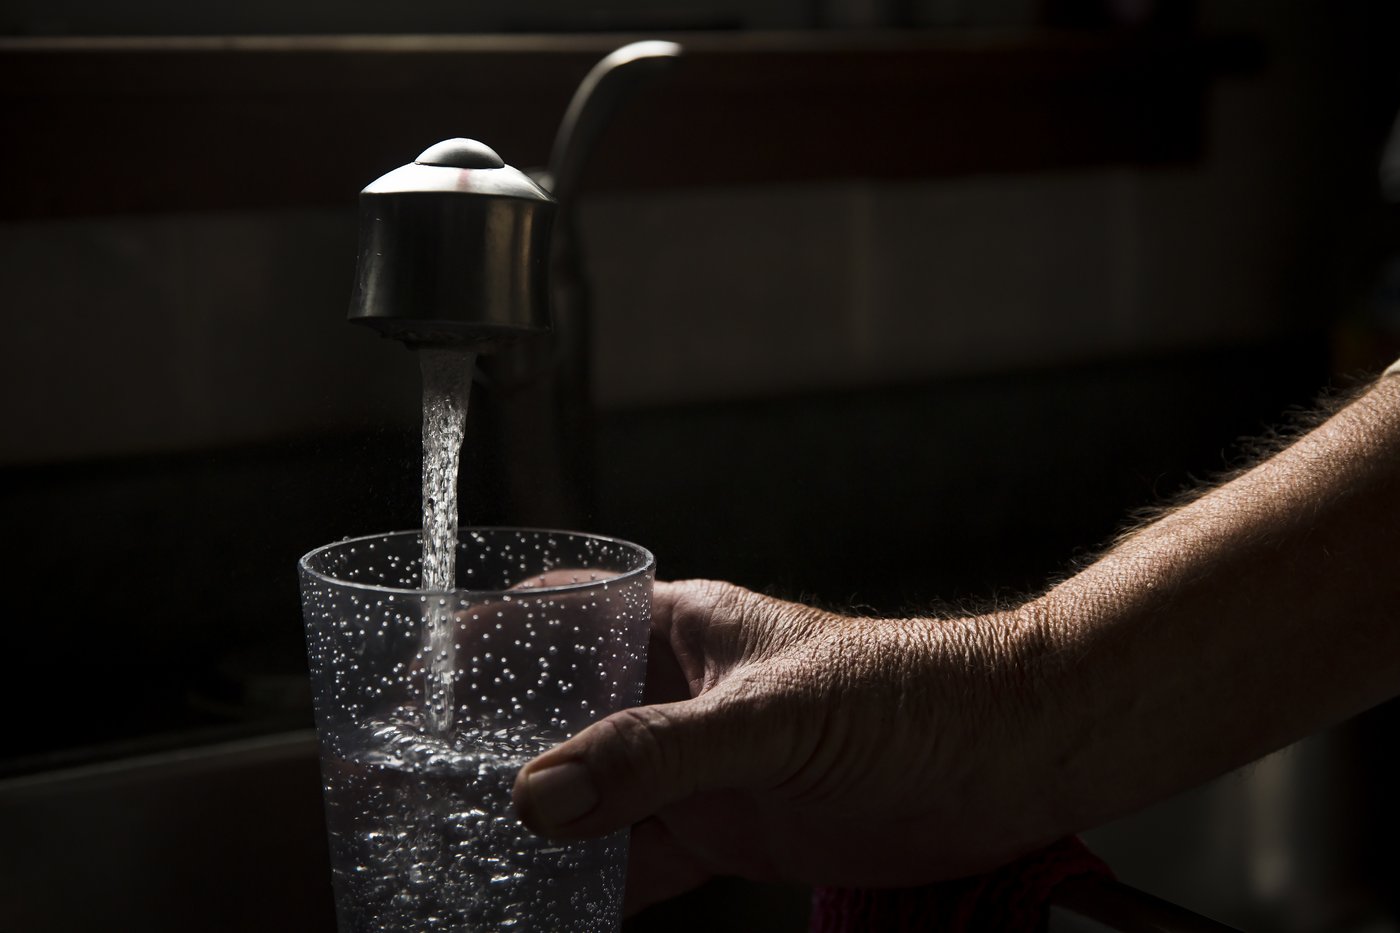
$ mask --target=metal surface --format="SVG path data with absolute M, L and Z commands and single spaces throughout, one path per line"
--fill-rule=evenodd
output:
M 307 730 L 160 753 L 0 781 L 0 930 L 28 933 L 87 933 L 98 930 L 139 930 L 145 933 L 240 933 L 251 930 L 296 930 L 300 933 L 333 933 L 334 923 L 314 733 Z
M 555 200 L 522 172 L 505 164 L 492 149 L 474 140 L 454 139 L 430 147 L 415 161 L 374 180 L 360 195 L 360 238 L 355 286 L 348 318 L 408 344 L 467 343 L 478 352 L 488 352 L 517 337 L 549 330 L 549 257 Z
M 577 193 L 591 153 L 607 125 L 641 89 L 669 71 L 682 48 L 674 42 L 644 41 L 628 44 L 607 55 L 590 70 L 576 90 L 557 129 L 548 169 L 535 175 L 540 184 L 551 191 L 559 204 L 550 260 L 552 333 L 545 339 L 523 341 L 478 363 L 480 405 L 473 416 L 489 434 L 491 448 L 499 452 L 493 484 L 508 510 L 498 519 L 522 523 L 586 527 L 595 513 L 591 378 L 589 370 L 591 323 L 590 297 L 583 251 L 576 218 Z
M 1321 732 L 1210 782 L 1084 834 L 1085 842 L 1112 866 L 1119 879 L 1241 929 L 1296 933 L 1396 930 L 1395 867 L 1393 789 L 1396 769 L 1388 750 L 1394 746 L 1394 722 L 1377 712 Z
M 622 46 L 602 59 L 590 70 L 574 93 L 557 132 L 551 152 L 547 185 L 561 203 L 571 204 L 589 155 L 602 131 L 629 95 L 667 71 L 683 51 L 680 45 L 671 41 L 647 40 Z
M 1227 926 L 1142 891 L 1118 882 L 1094 878 L 1070 880 L 1057 887 L 1049 913 L 1047 933 L 1235 933 L 1235 928 Z

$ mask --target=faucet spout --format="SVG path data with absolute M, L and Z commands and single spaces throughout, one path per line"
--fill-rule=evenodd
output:
M 360 196 L 360 234 L 356 278 L 348 318 L 411 346 L 457 344 L 477 353 L 493 351 L 519 337 L 549 331 L 549 267 L 555 200 L 523 172 L 506 165 L 494 151 L 476 140 L 450 139 L 432 146 L 411 163 L 388 173 L 364 188 Z

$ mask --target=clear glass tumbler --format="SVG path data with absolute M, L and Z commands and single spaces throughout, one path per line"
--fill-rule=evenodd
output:
M 320 548 L 301 558 L 299 572 L 319 738 L 338 923 L 341 933 L 469 931 L 612 931 L 618 929 L 626 866 L 627 834 L 567 845 L 538 839 L 520 824 L 510 806 L 510 788 L 522 764 L 604 715 L 641 702 L 655 563 L 649 551 L 627 542 L 579 533 L 516 529 L 463 529 L 456 554 L 458 588 L 446 593 L 421 591 L 421 536 L 415 531 L 351 539 Z

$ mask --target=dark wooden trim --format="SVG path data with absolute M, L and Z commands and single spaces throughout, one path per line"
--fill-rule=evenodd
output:
M 0 155 L 0 218 L 17 219 L 128 212 L 350 205 L 360 187 L 442 137 L 480 137 L 522 168 L 543 163 L 559 117 L 579 80 L 597 59 L 635 35 L 0 40 L 0 108 L 7 139 Z M 1209 64 L 1199 42 L 1124 33 L 1042 31 L 1024 34 L 926 33 L 715 33 L 675 36 L 688 50 L 673 72 L 619 116 L 600 142 L 585 183 L 592 190 L 1030 171 L 1118 163 L 1160 163 L 1194 158 L 1201 147 L 1201 105 Z

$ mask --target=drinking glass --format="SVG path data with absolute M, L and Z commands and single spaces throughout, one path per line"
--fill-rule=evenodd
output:
M 455 554 L 458 589 L 440 592 L 421 591 L 421 533 L 413 531 L 350 539 L 313 550 L 298 562 L 319 742 L 337 914 L 340 933 L 470 931 L 615 931 L 619 926 L 627 847 L 626 833 L 567 845 L 537 838 L 520 824 L 510 804 L 510 789 L 522 764 L 596 720 L 641 701 L 654 574 L 654 557 L 636 544 L 589 534 L 531 529 L 462 529 Z

